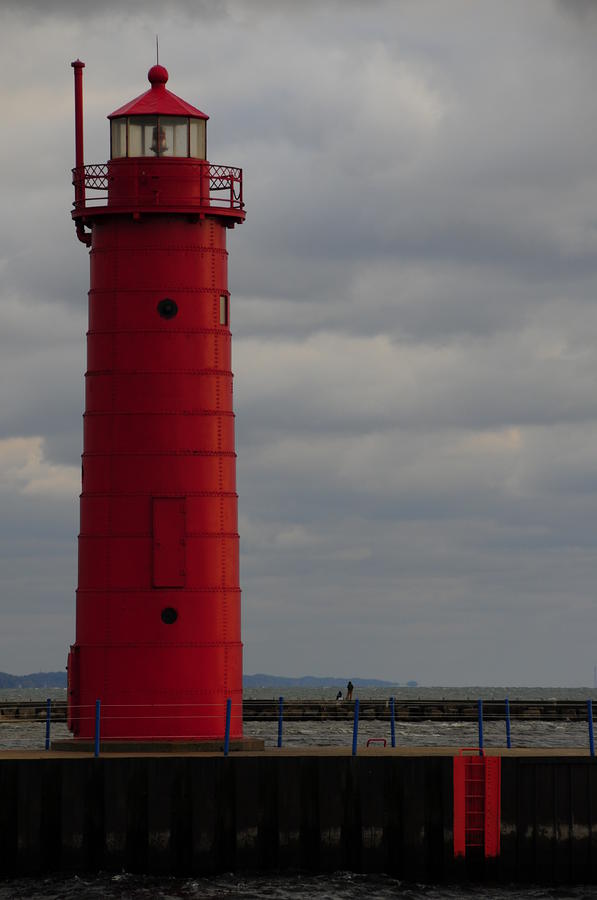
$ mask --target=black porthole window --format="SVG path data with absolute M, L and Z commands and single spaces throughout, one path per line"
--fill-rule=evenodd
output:
M 161 618 L 163 623 L 168 625 L 172 624 L 177 621 L 178 615 L 177 610 L 171 607 L 167 607 L 162 610 L 161 614 Z
M 178 307 L 175 301 L 170 298 L 165 298 L 158 302 L 157 309 L 159 314 L 162 318 L 169 319 L 173 318 L 178 313 Z

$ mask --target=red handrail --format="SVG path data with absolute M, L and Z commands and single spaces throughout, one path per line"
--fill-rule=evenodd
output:
M 235 167 L 213 164 L 206 164 L 208 173 L 210 194 L 209 205 L 219 208 L 225 208 L 242 210 L 244 206 L 243 197 L 243 182 L 242 169 Z M 75 167 L 72 171 L 72 181 L 75 188 L 75 196 L 74 207 L 77 211 L 88 207 L 85 193 L 85 189 L 108 192 L 110 181 L 119 177 L 114 171 L 110 172 L 107 164 L 91 164 Z M 99 206 L 108 197 L 97 197 L 92 200 L 91 208 Z M 211 193 L 227 191 L 227 196 L 220 196 L 212 197 Z M 196 206 L 198 200 L 194 197 L 189 199 L 189 205 Z M 185 206 L 184 198 L 177 198 L 176 205 Z M 131 205 L 138 205 L 138 198 L 130 197 Z M 119 198 L 119 206 L 127 202 L 123 198 Z

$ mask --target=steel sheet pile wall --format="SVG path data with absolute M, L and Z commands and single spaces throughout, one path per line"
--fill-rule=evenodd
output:
M 263 757 L 46 759 L 0 761 L 0 873 L 93 870 L 207 874 L 230 871 L 325 871 L 342 870 L 393 873 L 404 879 L 433 882 L 466 878 L 517 881 L 597 882 L 597 769 L 590 759 L 503 759 L 501 853 L 497 860 L 454 859 L 452 772 L 452 757 Z
M 513 759 L 503 758 L 502 763 L 501 843 L 500 871 L 504 880 L 525 880 L 546 883 L 554 882 L 597 883 L 597 766 L 594 759 Z
M 441 879 L 452 858 L 451 823 L 452 759 L 278 758 L 135 758 L 4 760 L 0 761 L 0 873 L 97 870 L 204 874 L 231 871 L 295 870 L 332 871 L 337 869 L 396 872 L 413 879 Z

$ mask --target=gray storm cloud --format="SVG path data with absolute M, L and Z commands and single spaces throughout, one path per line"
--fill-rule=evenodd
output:
M 561 12 L 566 15 L 571 15 L 577 17 L 583 25 L 592 18 L 597 22 L 597 9 L 593 0 L 558 0 L 558 4 Z
M 208 111 L 211 160 L 244 167 L 248 218 L 229 238 L 237 429 L 246 671 L 347 673 L 432 683 L 585 683 L 592 677 L 597 517 L 597 350 L 597 191 L 594 45 L 592 3 L 436 0 L 396 3 L 147 2 L 129 5 L 22 2 L 3 6 L 3 57 L 12 82 L 2 88 L 10 136 L 0 147 L 5 201 L 0 222 L 0 671 L 61 667 L 73 627 L 88 261 L 69 220 L 73 147 L 71 58 L 86 59 L 86 162 L 102 162 L 108 153 L 106 113 L 144 89 L 158 31 L 172 90 Z

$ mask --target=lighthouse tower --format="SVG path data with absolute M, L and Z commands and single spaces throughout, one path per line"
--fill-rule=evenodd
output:
M 242 737 L 242 659 L 229 292 L 227 282 L 226 231 L 245 219 L 241 170 L 207 162 L 205 114 L 166 89 L 167 69 L 157 64 L 148 71 L 150 90 L 110 114 L 110 160 L 104 165 L 83 165 L 82 61 L 72 63 L 75 78 L 76 150 L 74 219 L 78 238 L 90 249 L 89 317 L 75 642 L 68 658 L 69 727 L 76 738 L 92 737 L 95 700 L 102 701 L 102 739 L 210 739 L 224 736 L 227 698 L 232 700 L 231 738 Z

